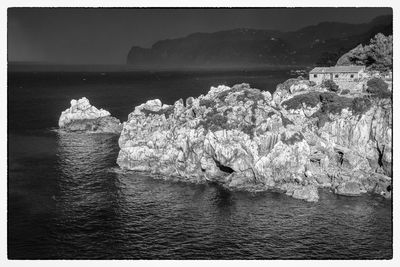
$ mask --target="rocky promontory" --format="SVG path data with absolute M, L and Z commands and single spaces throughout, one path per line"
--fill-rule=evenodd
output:
M 137 106 L 124 123 L 119 142 L 120 150 L 117 161 L 121 168 L 158 174 L 180 180 L 200 183 L 210 181 L 218 183 L 230 189 L 259 191 L 266 190 L 280 191 L 295 198 L 311 201 L 318 201 L 318 188 L 327 188 L 337 194 L 354 196 L 369 192 L 391 197 L 392 139 L 392 100 L 385 98 L 364 97 L 356 94 L 342 95 L 327 90 L 302 79 L 290 79 L 277 87 L 274 94 L 251 87 L 247 84 L 240 84 L 232 87 L 224 86 L 212 87 L 208 93 L 197 98 L 190 97 L 184 101 L 180 99 L 172 105 L 167 105 L 156 99 Z
M 114 133 L 119 134 L 122 129 L 122 125 L 119 120 L 114 117 L 107 111 L 103 109 L 98 109 L 90 104 L 89 100 L 84 97 L 76 101 L 75 99 L 71 100 L 71 107 L 62 112 L 59 121 L 59 128 L 69 132 L 81 132 L 104 133 Z

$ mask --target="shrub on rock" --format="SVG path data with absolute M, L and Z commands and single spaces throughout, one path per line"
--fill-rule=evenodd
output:
M 304 102 L 304 104 L 309 107 L 314 107 L 320 103 L 320 93 L 318 92 L 309 92 L 311 93 L 301 94 L 297 95 L 292 98 L 282 102 L 282 106 L 286 106 L 287 110 L 294 109 L 298 109 L 302 107 Z
M 370 108 L 371 104 L 370 100 L 369 100 L 365 98 L 354 98 L 352 102 L 351 110 L 354 112 L 352 113 L 357 115 L 365 113 L 369 108 Z
M 322 87 L 328 88 L 326 89 L 333 92 L 337 92 L 339 89 L 339 87 L 334 81 L 330 80 L 324 80 L 322 83 Z
M 342 95 L 346 95 L 350 93 L 350 90 L 346 89 L 342 90 L 340 94 Z
M 211 108 L 215 106 L 216 104 L 214 100 L 206 99 L 202 99 L 199 101 L 199 105 L 201 106 L 205 106 L 207 108 Z
M 391 93 L 388 89 L 388 85 L 386 82 L 379 78 L 373 78 L 367 82 L 367 92 L 371 94 L 376 97 L 381 98 L 387 98 L 391 97 L 392 94 Z
M 287 110 L 294 109 L 298 109 L 302 108 L 303 104 L 309 107 L 314 107 L 321 103 L 321 108 L 314 116 L 320 117 L 326 119 L 326 116 L 320 116 L 319 112 L 320 113 L 340 114 L 342 110 L 346 108 L 352 111 L 354 115 L 362 114 L 368 110 L 371 105 L 371 101 L 365 98 L 353 98 L 343 97 L 331 92 L 325 92 L 321 93 L 317 92 L 312 92 L 305 94 L 297 95 L 290 99 L 283 102 L 282 106 L 286 107 Z
M 236 100 L 245 102 L 249 100 L 254 101 L 252 102 L 256 103 L 261 100 L 264 101 L 265 99 L 264 95 L 262 94 L 260 90 L 256 89 L 247 89 L 249 90 L 244 90 L 242 95 L 237 96 Z

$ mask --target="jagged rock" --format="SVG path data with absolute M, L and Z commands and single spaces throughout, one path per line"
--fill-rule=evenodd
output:
M 370 173 L 372 174 L 366 176 L 365 179 L 362 179 L 361 182 L 366 191 L 372 193 L 378 194 L 386 198 L 391 198 L 392 194 L 392 183 L 391 178 L 382 174 L 376 173 Z
M 289 88 L 289 92 L 292 94 L 299 93 L 297 92 L 307 91 L 309 89 L 310 85 L 310 81 L 306 80 L 300 80 L 299 82 L 292 84 Z
M 357 196 L 361 194 L 362 193 L 361 186 L 358 182 L 350 181 L 349 182 L 345 182 L 341 184 L 335 189 L 335 193 L 339 195 L 352 196 Z
M 329 187 L 331 184 L 331 179 L 327 176 L 329 175 L 324 174 L 322 175 L 320 175 L 316 176 L 316 181 L 324 187 Z
M 281 191 L 285 193 L 285 194 L 294 198 L 304 200 L 310 202 L 314 202 L 318 201 L 319 197 L 318 193 L 318 189 L 317 187 L 313 185 L 309 185 L 303 186 L 301 184 L 295 183 L 285 183 L 275 186 Z
M 380 165 L 385 170 L 385 174 L 391 175 L 392 151 L 391 152 L 392 142 L 391 108 L 383 106 L 387 100 L 381 100 L 374 105 L 362 115 L 352 115 L 351 113 L 343 112 L 341 114 L 332 116 L 331 120 L 318 130 L 324 140 L 337 147 L 345 147 L 348 152 L 344 154 L 344 159 L 354 169 L 377 169 Z
M 111 115 L 108 111 L 101 109 L 100 110 L 90 104 L 87 98 L 84 97 L 76 101 L 75 99 L 71 100 L 71 107 L 62 112 L 58 123 L 60 128 L 67 131 L 76 132 L 96 132 L 115 133 L 119 133 L 122 129 L 122 125 L 119 120 L 111 116 Z
M 293 198 L 305 200 L 310 202 L 314 202 L 318 201 L 319 198 L 318 191 L 317 187 L 310 185 L 309 186 L 301 187 L 298 188 L 294 190 L 292 196 Z
M 232 189 L 255 190 L 280 190 L 295 198 L 311 201 L 318 201 L 318 187 L 331 187 L 339 194 L 358 195 L 367 191 L 389 196 L 391 181 L 390 174 L 385 171 L 386 175 L 376 176 L 376 171 L 388 169 L 392 165 L 391 150 L 391 102 L 384 100 L 377 101 L 368 106 L 354 106 L 353 100 L 349 98 L 344 99 L 325 93 L 313 91 L 308 97 L 309 82 L 301 79 L 293 79 L 278 86 L 273 96 L 268 93 L 252 88 L 247 84 L 239 84 L 232 87 L 224 86 L 212 87 L 208 93 L 197 98 L 190 97 L 186 101 L 178 100 L 172 105 L 162 104 L 160 100 L 151 100 L 135 108 L 124 124 L 119 141 L 120 151 L 117 161 L 120 167 L 132 170 L 143 171 L 174 177 L 184 181 L 199 182 L 213 181 Z M 285 109 L 286 104 L 281 99 L 291 100 L 291 109 Z M 298 95 L 305 103 L 296 103 Z
M 292 95 L 301 92 L 308 91 L 311 86 L 311 82 L 309 80 L 305 80 L 302 78 L 291 78 L 281 84 L 278 84 L 277 88 L 273 94 L 272 98 L 275 104 L 275 105 L 279 106 L 281 102 L 288 99 Z

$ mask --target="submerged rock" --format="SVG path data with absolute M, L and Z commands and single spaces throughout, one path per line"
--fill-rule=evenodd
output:
M 177 101 L 172 105 L 164 105 L 159 99 L 149 101 L 135 108 L 124 123 L 119 142 L 120 150 L 117 161 L 120 167 L 132 170 L 149 172 L 177 178 L 184 181 L 197 182 L 213 181 L 232 189 L 255 190 L 279 190 L 295 198 L 311 201 L 318 201 L 318 188 L 329 187 L 338 194 L 355 195 L 367 192 L 392 195 L 382 191 L 392 183 L 388 170 L 391 166 L 391 102 L 386 100 L 370 102 L 370 100 L 346 98 L 315 90 L 309 91 L 310 82 L 300 79 L 293 79 L 282 84 L 274 95 L 252 88 L 247 84 L 239 84 L 232 87 L 224 86 L 212 87 L 208 94 Z M 377 171 L 381 172 L 381 178 L 376 178 Z
M 103 109 L 98 109 L 90 104 L 87 98 L 84 97 L 76 101 L 75 99 L 71 100 L 71 107 L 62 112 L 58 123 L 60 128 L 67 131 L 76 132 L 93 132 L 116 133 L 120 133 L 122 129 L 122 125 L 119 120 L 111 116 L 109 112 Z

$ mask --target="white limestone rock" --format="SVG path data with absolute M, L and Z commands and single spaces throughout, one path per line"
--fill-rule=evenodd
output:
M 122 126 L 119 120 L 111 116 L 109 112 L 103 109 L 98 109 L 90 104 L 89 100 L 85 97 L 82 98 L 76 101 L 75 99 L 71 100 L 71 107 L 62 112 L 60 116 L 58 124 L 60 129 L 73 132 L 101 132 L 118 133 L 122 130 Z
M 376 192 L 382 195 L 390 195 L 386 189 L 392 178 L 379 174 L 388 179 L 378 178 L 375 174 L 377 169 L 391 166 L 391 104 L 375 104 L 362 114 L 354 115 L 346 109 L 339 114 L 329 114 L 329 119 L 320 128 L 314 115 L 322 109 L 320 103 L 314 107 L 301 107 L 290 112 L 279 106 L 283 99 L 306 93 L 308 81 L 293 79 L 280 86 L 274 95 L 252 88 L 247 84 L 240 84 L 232 87 L 224 86 L 212 87 L 210 92 L 197 98 L 188 98 L 185 106 L 182 100 L 176 101 L 172 106 L 162 104 L 160 100 L 151 100 L 135 108 L 124 125 L 119 141 L 120 151 L 117 162 L 120 167 L 125 169 L 150 172 L 185 181 L 200 183 L 210 181 L 216 182 L 230 189 L 251 190 L 264 190 L 273 189 L 282 190 L 292 197 L 314 202 L 318 200 L 318 188 L 328 187 L 339 193 L 345 192 L 349 186 L 342 186 L 351 181 L 360 185 L 360 192 Z M 385 166 L 373 166 L 384 162 Z

